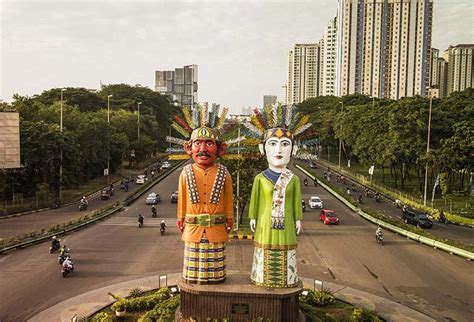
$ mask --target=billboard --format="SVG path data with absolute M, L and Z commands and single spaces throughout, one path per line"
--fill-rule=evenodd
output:
M 6 169 L 19 168 L 21 167 L 20 160 L 20 143 L 19 120 L 19 114 L 15 112 L 0 112 L 0 169 Z

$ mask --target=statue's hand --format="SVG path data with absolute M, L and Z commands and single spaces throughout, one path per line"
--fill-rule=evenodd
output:
M 302 221 L 298 220 L 296 222 L 296 231 L 297 235 L 299 235 L 301 228 L 301 222 Z
M 232 230 L 233 226 L 233 219 L 227 219 L 226 222 L 227 231 L 228 233 Z
M 254 232 L 255 232 L 256 223 L 256 219 L 251 219 L 250 222 L 250 227 L 253 233 Z
M 178 219 L 177 224 L 178 228 L 181 233 L 183 233 L 184 228 L 183 219 Z

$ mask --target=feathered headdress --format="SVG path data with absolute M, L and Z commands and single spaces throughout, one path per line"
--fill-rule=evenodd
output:
M 212 139 L 221 142 L 226 128 L 224 124 L 228 111 L 227 107 L 223 108 L 219 116 L 218 117 L 219 105 L 214 105 L 210 112 L 207 102 L 202 105 L 198 105 L 196 111 L 192 112 L 189 107 L 183 107 L 182 110 L 184 119 L 177 115 L 176 114 L 175 119 L 171 125 L 183 138 L 179 138 L 170 136 L 166 136 L 166 141 L 172 144 L 183 146 L 187 141 L 198 139 Z M 235 139 L 224 143 L 233 144 L 237 142 Z M 170 152 L 176 152 L 176 149 L 169 149 Z M 243 137 L 238 140 L 246 139 Z
M 312 125 L 309 121 L 309 117 L 306 115 L 300 118 L 298 113 L 296 113 L 294 106 L 283 106 L 279 103 L 272 106 L 268 105 L 262 110 L 255 108 L 250 122 L 243 123 L 245 127 L 249 130 L 251 136 L 260 139 L 264 142 L 269 138 L 274 136 L 279 137 L 286 137 L 294 140 L 310 127 Z

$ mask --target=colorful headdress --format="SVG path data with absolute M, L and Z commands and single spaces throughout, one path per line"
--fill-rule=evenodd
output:
M 210 112 L 207 103 L 205 104 L 197 106 L 197 109 L 192 116 L 190 107 L 183 107 L 182 110 L 184 119 L 177 115 L 175 115 L 175 120 L 171 125 L 174 129 L 184 137 L 184 139 L 170 136 L 166 136 L 166 141 L 181 146 L 190 140 L 201 139 L 210 139 L 218 141 L 222 141 L 222 136 L 224 133 L 224 123 L 228 111 L 228 107 L 224 107 L 219 117 L 218 116 L 219 105 L 215 104 Z
M 262 111 L 257 108 L 253 109 L 253 114 L 250 122 L 243 123 L 246 128 L 250 131 L 250 136 L 261 139 L 264 143 L 268 138 L 276 136 L 280 138 L 285 137 L 294 140 L 312 125 L 309 121 L 309 117 L 306 115 L 300 118 L 294 106 L 283 106 L 280 104 L 275 104 L 273 105 L 267 105 Z

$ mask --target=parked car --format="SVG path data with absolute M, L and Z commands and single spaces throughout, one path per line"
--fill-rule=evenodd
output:
M 159 203 L 161 200 L 161 198 L 159 194 L 153 192 L 149 194 L 146 199 L 146 204 L 149 205 L 153 205 Z
M 178 191 L 174 191 L 171 196 L 171 202 L 173 203 L 177 203 L 178 201 Z
M 323 207 L 323 203 L 321 199 L 317 196 L 311 196 L 309 200 L 309 207 L 312 209 L 319 208 L 317 209 L 322 209 Z
M 411 224 L 417 226 L 421 228 L 431 228 L 433 225 L 432 221 L 428 218 L 426 214 L 422 213 L 418 213 L 412 209 L 408 208 L 403 212 L 402 217 L 403 221 L 407 224 Z
M 136 184 L 144 184 L 146 180 L 146 176 L 144 175 L 138 175 L 136 179 Z
M 109 189 L 111 188 L 106 188 L 101 191 L 101 199 L 104 200 L 108 200 L 113 194 L 111 190 Z
M 171 165 L 168 161 L 164 161 L 161 167 L 162 170 L 167 169 L 171 167 Z
M 332 224 L 339 224 L 339 219 L 337 215 L 333 210 L 323 209 L 322 209 L 319 216 L 321 221 L 327 225 Z

